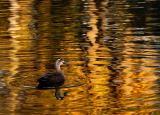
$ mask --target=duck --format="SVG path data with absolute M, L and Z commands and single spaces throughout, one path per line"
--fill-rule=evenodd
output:
M 37 88 L 40 89 L 45 89 L 52 88 L 54 88 L 52 87 L 57 88 L 63 85 L 65 81 L 65 77 L 61 69 L 61 65 L 65 64 L 65 61 L 62 59 L 60 58 L 56 60 L 55 65 L 56 71 L 52 73 L 47 73 L 43 75 L 37 80 L 39 84 L 38 84 Z

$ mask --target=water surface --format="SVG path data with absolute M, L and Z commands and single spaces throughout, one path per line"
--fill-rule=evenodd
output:
M 160 99 L 159 95 L 160 49 L 160 12 L 158 0 L 108 0 L 86 0 L 78 1 L 72 0 L 68 1 L 62 0 L 2 0 L 0 3 L 0 83 L 0 114 L 5 115 L 24 115 L 28 114 L 61 115 L 143 115 L 160 114 L 159 107 Z M 62 67 L 66 77 L 66 85 L 71 84 L 76 84 L 77 81 L 83 83 L 83 85 L 70 88 L 61 89 L 69 94 L 62 100 L 57 100 L 54 96 L 54 90 L 38 90 L 34 88 L 37 84 L 36 80 L 44 73 L 54 71 L 54 63 L 56 59 L 60 57 L 68 61 L 68 64 Z

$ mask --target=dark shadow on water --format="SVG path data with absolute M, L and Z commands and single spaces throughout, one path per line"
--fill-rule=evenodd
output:
M 45 87 L 42 89 L 38 89 L 37 87 L 31 86 L 24 86 L 25 89 L 30 89 L 43 90 L 50 90 L 55 89 L 55 96 L 57 100 L 63 100 L 66 95 L 67 97 L 68 92 L 63 92 L 63 90 L 61 89 L 65 88 L 69 88 L 78 87 L 84 85 L 84 83 L 77 82 L 77 84 L 64 85 L 57 88 L 55 87 Z

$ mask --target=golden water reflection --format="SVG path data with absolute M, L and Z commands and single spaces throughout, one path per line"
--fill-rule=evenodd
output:
M 0 114 L 11 114 L 15 115 L 20 114 L 45 114 L 66 115 L 70 114 L 77 115 L 116 115 L 131 115 L 144 114 L 148 115 L 153 114 L 159 114 L 159 89 L 159 59 L 159 36 L 157 31 L 159 28 L 152 22 L 152 18 L 157 20 L 156 24 L 159 23 L 157 15 L 153 10 L 158 11 L 157 7 L 148 9 L 149 13 L 148 15 L 141 15 L 141 12 L 145 13 L 145 9 L 144 4 L 147 2 L 137 2 L 133 3 L 125 0 L 119 1 L 110 1 L 106 0 L 102 1 L 91 0 L 81 1 L 69 1 L 43 0 L 39 2 L 35 0 L 10 0 L 1 2 L 0 19 L 1 23 L 5 22 L 0 31 L 1 40 L 0 45 L 0 62 L 2 66 L 0 66 L 0 105 L 3 106 L 0 110 Z M 67 88 L 63 88 L 62 91 L 68 93 L 64 100 L 56 100 L 53 90 L 38 90 L 28 87 L 36 87 L 36 80 L 41 75 L 49 71 L 54 71 L 54 61 L 60 57 L 68 61 L 68 64 L 62 67 L 66 76 L 66 85 L 70 84 L 74 84 L 78 81 L 85 84 L 77 87 Z M 136 18 L 146 19 L 146 24 L 143 24 L 142 22 Z M 136 12 L 138 8 L 143 9 Z

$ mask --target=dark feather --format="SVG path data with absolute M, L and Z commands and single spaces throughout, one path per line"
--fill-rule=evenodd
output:
M 58 87 L 64 84 L 64 80 L 65 81 L 63 73 L 59 72 L 55 72 L 57 73 L 48 73 L 44 75 L 36 81 L 40 82 L 39 83 L 37 88 L 40 89 L 44 89 L 50 87 Z

